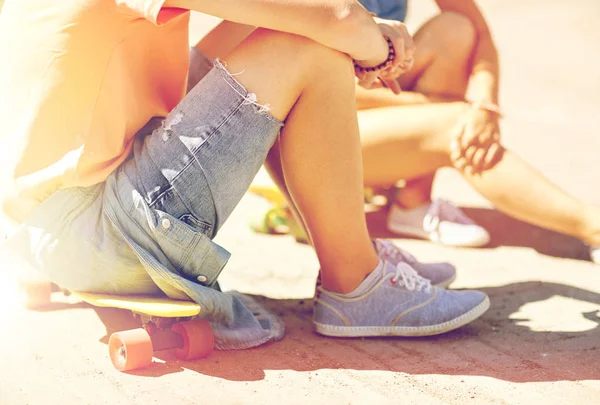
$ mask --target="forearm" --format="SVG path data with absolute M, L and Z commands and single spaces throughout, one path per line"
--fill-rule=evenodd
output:
M 492 38 L 489 32 L 479 33 L 477 46 L 473 56 L 472 65 L 472 70 L 470 78 L 470 98 L 474 101 L 489 101 L 498 104 L 499 82 L 499 65 L 498 54 Z
M 378 64 L 386 59 L 388 51 L 387 43 L 383 38 L 377 25 L 367 11 L 354 0 L 191 0 L 165 0 L 165 6 L 188 9 L 219 17 L 229 21 L 296 34 L 310 38 L 324 45 L 348 54 L 357 60 Z

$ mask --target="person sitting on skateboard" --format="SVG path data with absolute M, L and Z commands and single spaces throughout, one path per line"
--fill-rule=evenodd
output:
M 313 322 L 318 333 L 335 336 L 430 335 L 451 330 L 477 319 L 490 306 L 486 294 L 474 290 L 450 291 L 432 285 L 390 244 L 385 252 L 369 238 L 363 207 L 361 150 L 355 103 L 355 75 L 367 89 L 377 80 L 393 87 L 395 79 L 413 64 L 414 44 L 402 22 L 375 19 L 354 0 L 242 0 L 84 0 L 73 2 L 7 0 L 0 15 L 0 53 L 6 57 L 0 68 L 0 107 L 3 173 L 12 186 L 3 199 L 4 214 L 19 224 L 5 245 L 54 282 L 67 289 L 115 294 L 163 294 L 176 299 L 190 299 L 200 304 L 202 316 L 213 324 L 216 348 L 245 349 L 282 336 L 283 331 L 257 319 L 241 300 L 213 288 L 230 254 L 212 240 L 242 197 L 274 144 L 278 149 L 287 187 L 305 223 L 321 266 L 322 284 L 318 289 Z M 188 37 L 189 9 L 259 28 L 201 74 L 202 79 L 186 94 L 189 59 Z

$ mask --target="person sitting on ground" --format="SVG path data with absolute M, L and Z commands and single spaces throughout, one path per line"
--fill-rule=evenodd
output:
M 0 16 L 0 52 L 9 63 L 0 64 L 0 109 L 3 175 L 10 175 L 14 185 L 3 199 L 3 212 L 19 224 L 4 246 L 65 289 L 116 294 L 164 294 L 175 299 L 190 299 L 200 304 L 201 315 L 212 323 L 217 349 L 245 349 L 283 336 L 275 315 L 258 320 L 239 295 L 217 291 L 216 282 L 230 254 L 212 240 L 248 188 L 276 139 L 286 185 L 306 226 L 319 261 L 322 277 L 314 312 L 315 331 L 325 335 L 342 336 L 392 335 L 399 336 L 439 334 L 468 323 L 482 315 L 490 305 L 486 294 L 474 290 L 451 291 L 435 287 L 407 262 L 382 251 L 368 234 L 364 212 L 360 139 L 355 104 L 355 75 L 368 88 L 375 79 L 393 85 L 393 80 L 408 68 L 415 47 L 403 23 L 378 19 L 353 0 L 229 0 L 87 0 L 64 2 L 7 0 Z M 202 79 L 187 93 L 189 9 L 259 28 L 201 75 Z
M 591 246 L 592 258 L 600 264 L 600 253 L 593 247 L 600 245 L 600 208 L 584 202 L 565 192 L 501 144 L 499 122 L 501 116 L 498 100 L 499 79 L 498 56 L 488 24 L 473 0 L 435 0 L 442 12 L 426 22 L 415 34 L 416 50 L 412 69 L 397 79 L 403 94 L 396 96 L 388 90 L 357 91 L 365 182 L 366 186 L 390 186 L 401 180 L 405 182 L 390 207 L 387 223 L 389 231 L 429 239 L 446 245 L 459 246 L 481 246 L 489 242 L 488 233 L 452 204 L 444 201 L 431 201 L 432 184 L 437 169 L 448 166 L 456 168 L 470 184 L 502 212 L 529 223 L 579 238 Z M 407 0 L 361 0 L 367 8 L 385 18 L 404 20 Z

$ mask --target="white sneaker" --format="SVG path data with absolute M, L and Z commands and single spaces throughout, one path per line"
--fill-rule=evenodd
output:
M 390 209 L 387 221 L 387 227 L 391 232 L 427 239 L 444 245 L 464 247 L 477 247 L 485 245 L 490 241 L 489 233 L 483 228 L 475 223 L 459 208 L 444 200 L 436 200 L 431 203 L 412 209 L 403 209 L 393 204 Z
M 593 263 L 600 264 L 600 245 L 596 245 L 598 246 L 590 246 L 590 257 Z

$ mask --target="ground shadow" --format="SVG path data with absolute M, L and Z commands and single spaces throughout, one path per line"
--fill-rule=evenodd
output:
M 341 339 L 320 337 L 312 331 L 311 317 L 313 304 L 311 300 L 274 300 L 261 297 L 256 298 L 284 318 L 287 330 L 284 340 L 246 351 L 215 351 L 209 358 L 192 361 L 177 361 L 171 351 L 160 352 L 157 357 L 165 361 L 135 374 L 154 377 L 187 369 L 203 374 L 234 381 L 254 381 L 264 379 L 266 370 L 317 371 L 323 369 L 342 369 L 392 371 L 413 374 L 434 374 L 487 376 L 508 381 L 523 382 L 600 379 L 600 371 L 597 366 L 600 361 L 600 319 L 598 311 L 577 311 L 562 315 L 561 319 L 588 320 L 586 331 L 561 331 L 560 325 L 554 325 L 545 331 L 531 330 L 526 319 L 516 319 L 517 314 L 526 304 L 539 303 L 542 307 L 553 298 L 581 301 L 595 309 L 600 301 L 600 294 L 560 284 L 541 282 L 525 282 L 483 289 L 491 298 L 491 308 L 482 318 L 458 330 L 436 337 L 401 339 L 395 338 Z M 97 308 L 97 312 L 107 329 L 107 336 L 114 331 L 137 327 L 136 323 L 127 311 Z
M 583 242 L 575 238 L 535 226 L 513 218 L 493 209 L 481 208 L 464 208 L 465 213 L 476 222 L 489 231 L 491 238 L 491 243 L 486 247 L 510 246 L 531 248 L 542 254 L 555 257 L 590 261 L 589 250 Z M 367 212 L 367 220 L 370 232 L 373 236 L 381 238 L 398 238 L 398 235 L 392 233 L 387 230 L 385 224 L 387 212 L 386 207 L 377 207 Z

